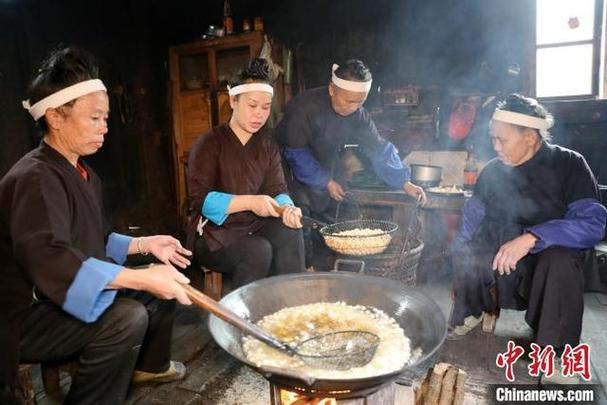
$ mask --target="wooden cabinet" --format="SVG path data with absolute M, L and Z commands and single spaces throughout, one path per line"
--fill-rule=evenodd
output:
M 231 110 L 226 86 L 228 81 L 249 63 L 250 58 L 258 57 L 264 43 L 264 33 L 258 31 L 212 39 L 202 40 L 169 48 L 171 107 L 172 111 L 173 147 L 176 196 L 181 217 L 187 215 L 187 193 L 185 177 L 185 167 L 188 152 L 198 137 L 212 127 L 228 121 L 231 115 Z M 284 92 L 282 74 L 274 84 L 275 90 L 273 108 L 281 108 L 284 103 Z M 281 64 L 281 48 L 278 43 L 270 39 L 273 51 L 272 56 L 275 63 Z

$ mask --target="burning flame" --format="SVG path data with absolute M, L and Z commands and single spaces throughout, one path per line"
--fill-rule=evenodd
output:
M 280 400 L 281 405 L 336 405 L 337 403 L 335 398 L 310 398 L 298 393 L 282 389 L 280 391 Z

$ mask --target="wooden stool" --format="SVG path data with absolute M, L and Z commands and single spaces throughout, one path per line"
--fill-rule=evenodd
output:
M 20 364 L 18 370 L 18 376 L 20 387 L 24 400 L 24 405 L 31 405 L 35 404 L 35 395 L 33 387 L 32 378 L 32 364 Z
M 222 286 L 222 274 L 218 272 L 213 271 L 204 267 L 201 267 L 204 275 L 204 285 L 203 292 L 210 297 L 217 301 L 221 300 Z
M 76 362 L 66 363 L 41 364 L 41 370 L 43 386 L 47 396 L 53 396 L 54 394 L 61 393 L 60 382 L 60 372 L 62 369 L 74 376 L 77 366 Z M 18 376 L 20 388 L 23 396 L 25 405 L 34 405 L 36 402 L 32 379 L 32 369 L 35 364 L 20 364 L 18 370 Z
M 42 379 L 44 388 L 47 395 L 50 396 L 57 393 L 61 393 L 60 378 L 60 373 L 62 370 L 67 372 L 70 376 L 74 376 L 78 367 L 78 363 L 75 361 L 72 362 L 60 363 L 42 363 L 41 366 Z
M 483 321 L 482 328 L 483 332 L 490 333 L 494 333 L 497 321 L 499 317 L 500 312 L 500 308 L 498 307 L 497 294 L 497 289 L 495 285 L 490 287 L 489 292 L 495 309 L 490 312 L 483 312 Z

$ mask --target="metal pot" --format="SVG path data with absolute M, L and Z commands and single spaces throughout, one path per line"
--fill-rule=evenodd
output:
M 410 165 L 411 169 L 411 180 L 413 183 L 423 187 L 434 187 L 439 185 L 441 181 L 442 175 L 442 167 L 440 166 L 427 165 L 415 164 Z
M 372 377 L 356 379 L 307 379 L 291 370 L 262 368 L 250 362 L 245 356 L 242 349 L 242 332 L 211 314 L 209 320 L 209 329 L 214 339 L 223 349 L 242 362 L 247 364 L 276 385 L 289 389 L 296 387 L 298 391 L 316 396 L 326 396 L 345 398 L 369 394 L 379 389 L 382 385 L 394 380 L 404 371 L 408 371 L 427 363 L 429 359 L 435 357 L 446 336 L 447 324 L 442 311 L 434 301 L 422 293 L 389 279 L 348 272 L 333 271 L 331 272 L 303 273 L 278 276 L 259 280 L 238 289 L 225 296 L 220 302 L 239 315 L 248 318 L 254 322 L 283 308 L 313 303 L 343 301 L 350 304 L 357 304 L 375 307 L 382 310 L 395 319 L 410 339 L 412 351 L 420 347 L 422 354 L 416 362 L 405 365 L 402 370 Z

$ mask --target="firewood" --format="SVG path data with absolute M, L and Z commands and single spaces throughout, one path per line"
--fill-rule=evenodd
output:
M 439 400 L 442 385 L 442 381 L 446 372 L 449 368 L 451 364 L 445 363 L 438 363 L 434 368 L 430 377 L 428 385 L 428 391 L 426 395 L 424 395 L 423 402 L 424 405 L 437 405 Z
M 455 386 L 456 380 L 458 373 L 458 368 L 454 367 L 449 367 L 444 376 L 441 389 L 439 402 L 437 403 L 440 405 L 452 405 L 453 400 L 455 392 Z
M 464 401 L 465 387 L 465 383 L 467 376 L 466 371 L 459 369 L 456 380 L 455 387 L 455 394 L 454 396 L 453 405 L 463 405 Z
M 429 375 L 431 374 L 432 370 L 431 368 L 425 378 L 418 383 L 415 383 L 413 386 L 414 395 L 415 401 L 414 400 L 415 405 L 423 405 L 423 399 L 426 394 L 427 394 L 428 388 L 428 383 Z

